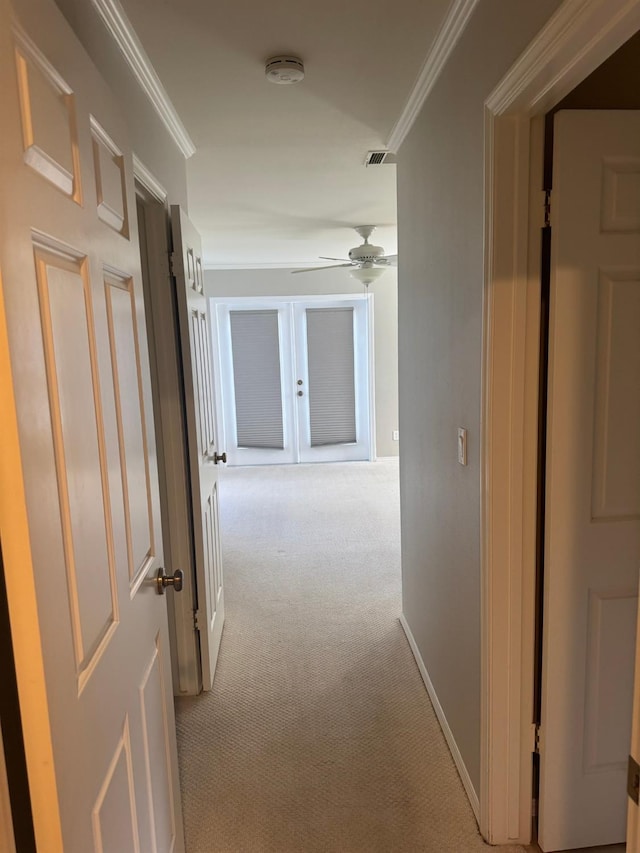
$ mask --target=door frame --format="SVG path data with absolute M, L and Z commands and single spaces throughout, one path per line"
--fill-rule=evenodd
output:
M 225 384 L 220 347 L 221 346 L 218 321 L 218 306 L 233 306 L 240 305 L 247 310 L 253 308 L 277 308 L 289 303 L 338 303 L 364 299 L 367 322 L 367 350 L 366 355 L 368 371 L 367 385 L 368 401 L 368 409 L 366 413 L 369 423 L 369 452 L 368 461 L 376 461 L 375 385 L 374 310 L 373 293 L 361 294 L 344 293 L 346 294 L 321 294 L 288 296 L 263 296 L 259 297 L 247 296 L 217 296 L 208 298 L 214 375 L 216 384 L 220 391 L 215 400 L 216 418 L 218 426 L 221 446 L 227 447 L 226 427 L 224 413 Z M 295 426 L 296 432 L 298 427 L 296 417 Z M 294 329 L 289 329 L 291 335 Z
M 534 751 L 533 698 L 535 644 L 536 494 L 540 288 L 539 239 L 544 210 L 541 179 L 536 182 L 536 168 L 542 169 L 542 117 L 640 28 L 640 0 L 565 0 L 485 100 L 484 257 L 481 471 L 481 739 L 480 832 L 490 844 L 530 843 L 532 827 L 532 755 Z

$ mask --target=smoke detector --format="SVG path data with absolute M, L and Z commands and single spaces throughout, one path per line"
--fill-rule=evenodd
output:
M 266 64 L 265 71 L 266 76 L 269 81 L 278 84 L 291 84 L 299 82 L 304 78 L 304 66 L 302 60 L 296 57 L 290 56 L 277 56 L 269 59 Z

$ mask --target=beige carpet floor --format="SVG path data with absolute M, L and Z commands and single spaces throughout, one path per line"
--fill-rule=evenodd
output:
M 399 529 L 397 463 L 386 460 L 369 463 L 229 469 L 220 484 L 227 617 L 213 691 L 201 697 L 177 700 L 180 765 L 188 853 L 467 853 L 492 849 L 483 842 L 398 618 L 400 611 Z

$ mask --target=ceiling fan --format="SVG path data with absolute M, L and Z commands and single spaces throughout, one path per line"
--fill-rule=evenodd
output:
M 397 255 L 386 255 L 382 247 L 369 244 L 369 238 L 377 226 L 365 225 L 355 227 L 355 231 L 362 237 L 364 242 L 360 245 L 351 249 L 348 253 L 348 259 L 324 257 L 321 259 L 344 261 L 343 263 L 317 267 L 293 270 L 292 273 L 302 273 L 337 268 L 348 268 L 351 275 L 362 283 L 367 286 L 381 276 L 389 266 L 397 266 Z

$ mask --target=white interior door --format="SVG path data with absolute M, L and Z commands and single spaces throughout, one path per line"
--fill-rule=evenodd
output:
M 214 301 L 222 392 L 222 411 L 230 465 L 238 465 L 365 460 L 371 458 L 370 353 L 369 322 L 370 298 L 319 298 L 289 301 L 240 299 L 231 303 Z
M 199 233 L 179 206 L 171 206 L 173 245 L 172 268 L 175 277 L 181 340 L 185 395 L 188 450 L 192 497 L 197 599 L 196 624 L 200 637 L 203 689 L 210 690 L 213 683 L 224 622 L 224 593 L 219 524 L 218 462 L 224 460 L 217 444 L 216 431 L 213 374 L 211 367 L 211 340 L 203 280 L 201 244 Z
M 555 117 L 552 210 L 552 253 L 544 618 L 539 843 L 544 851 L 617 843 L 625 839 L 627 757 L 630 741 L 640 539 L 640 117 L 637 112 L 566 112 Z
M 112 97 L 55 5 L 47 0 L 21 0 L 13 14 L 4 0 L 0 6 L 0 77 L 3 95 L 3 129 L 0 139 L 0 259 L 6 327 L 0 316 L 1 474 L 0 523 L 28 770 L 38 850 L 51 852 L 184 850 L 167 631 L 166 596 L 159 595 L 155 577 L 163 562 L 149 372 L 131 158 L 126 129 Z

